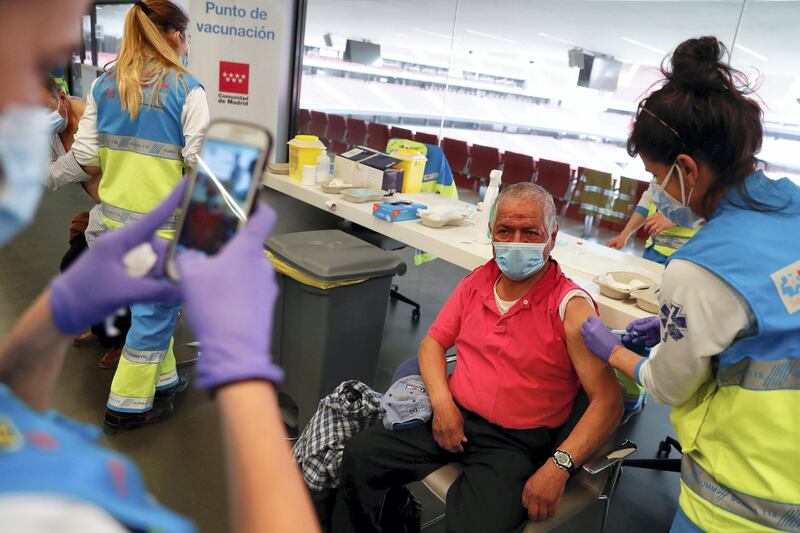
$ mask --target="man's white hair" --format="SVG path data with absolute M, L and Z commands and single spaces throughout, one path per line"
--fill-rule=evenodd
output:
M 497 215 L 502 203 L 509 199 L 520 200 L 534 200 L 542 207 L 545 228 L 549 236 L 554 231 L 557 225 L 556 210 L 552 195 L 542 187 L 536 184 L 523 182 L 511 185 L 504 188 L 499 195 L 490 213 L 490 226 L 493 230 Z

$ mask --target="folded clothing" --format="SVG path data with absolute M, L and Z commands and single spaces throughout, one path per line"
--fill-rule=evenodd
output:
M 423 424 L 432 418 L 432 409 L 425 385 L 420 375 L 407 375 L 395 381 L 381 400 L 381 406 L 384 412 L 383 423 L 385 428 L 391 430 L 399 430 L 408 429 Z

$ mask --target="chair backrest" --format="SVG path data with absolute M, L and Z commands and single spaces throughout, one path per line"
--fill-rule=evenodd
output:
M 468 144 L 464 141 L 448 138 L 446 137 L 442 139 L 442 149 L 453 171 L 454 172 L 463 173 L 466 167 L 469 155 L 469 149 Z
M 328 117 L 326 113 L 312 110 L 311 113 L 310 133 L 320 138 L 326 138 L 327 134 Z
M 414 133 L 410 130 L 401 127 L 395 126 L 390 127 L 390 138 L 399 138 L 409 140 L 414 140 Z
M 328 125 L 326 138 L 330 140 L 331 142 L 340 144 L 344 142 L 346 131 L 346 121 L 344 116 L 330 114 L 328 117 Z
M 346 121 L 346 134 L 345 139 L 346 143 L 352 146 L 361 145 L 365 145 L 367 134 L 367 123 L 363 120 L 352 118 L 348 118 Z
M 421 132 L 415 132 L 414 139 L 415 141 L 433 145 L 439 145 L 439 138 L 437 135 L 429 133 Z
M 532 182 L 534 171 L 534 161 L 531 156 L 510 151 L 505 151 L 502 156 L 503 164 L 503 174 L 502 181 L 504 185 L 523 182 Z
M 310 132 L 311 114 L 309 110 L 300 108 L 298 114 L 297 134 L 305 134 Z
M 499 168 L 500 164 L 500 154 L 497 148 L 477 144 L 473 144 L 470 151 L 471 156 L 468 169 L 468 174 L 473 178 L 484 179 L 488 179 L 491 171 Z
M 581 211 L 586 215 L 607 215 L 610 201 L 613 194 L 613 179 L 610 173 L 595 170 L 586 168 L 579 168 L 579 176 L 583 177 L 583 185 L 580 198 Z
M 571 170 L 569 164 L 561 162 L 544 159 L 539 159 L 536 167 L 537 169 L 536 183 L 544 188 L 553 195 L 555 199 L 565 200 L 569 191 L 571 176 Z
M 382 152 L 386 150 L 387 143 L 390 137 L 389 132 L 389 127 L 384 124 L 370 122 L 367 127 L 368 138 L 367 139 L 367 146 L 371 148 Z

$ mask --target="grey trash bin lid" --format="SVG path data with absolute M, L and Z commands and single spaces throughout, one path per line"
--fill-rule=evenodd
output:
M 267 248 L 281 259 L 297 269 L 322 281 L 336 281 L 387 276 L 396 274 L 404 263 L 399 257 L 339 230 L 319 230 L 270 236 L 266 244 Z

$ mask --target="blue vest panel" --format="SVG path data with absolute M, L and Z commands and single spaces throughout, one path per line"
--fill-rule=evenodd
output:
M 135 138 L 180 147 L 184 146 L 181 116 L 186 97 L 191 90 L 201 84 L 187 73 L 178 74 L 173 70 L 165 77 L 157 98 L 154 96 L 155 87 L 146 87 L 143 91 L 142 105 L 136 120 L 134 122 L 127 111 L 122 111 L 116 78 L 113 70 L 102 75 L 94 85 L 93 94 L 98 109 L 97 129 L 99 136 L 103 134 Z
M 192 532 L 196 530 L 192 523 L 158 504 L 147 491 L 139 471 L 130 459 L 97 445 L 96 441 L 100 433 L 98 428 L 67 419 L 54 412 L 38 413 L 21 401 L 4 385 L 0 383 L 0 493 L 49 493 L 73 498 L 96 505 L 104 510 L 122 524 L 132 530 L 170 532 Z
M 756 331 L 750 336 L 738 340 L 718 356 L 721 367 L 733 365 L 745 359 L 768 361 L 787 358 L 800 360 L 800 188 L 788 179 L 771 180 L 760 171 L 747 178 L 745 185 L 747 193 L 753 200 L 778 208 L 774 212 L 748 209 L 741 194 L 735 189 L 728 192 L 718 205 L 709 220 L 693 238 L 670 258 L 690 261 L 708 270 L 729 284 L 747 303 L 756 319 Z

